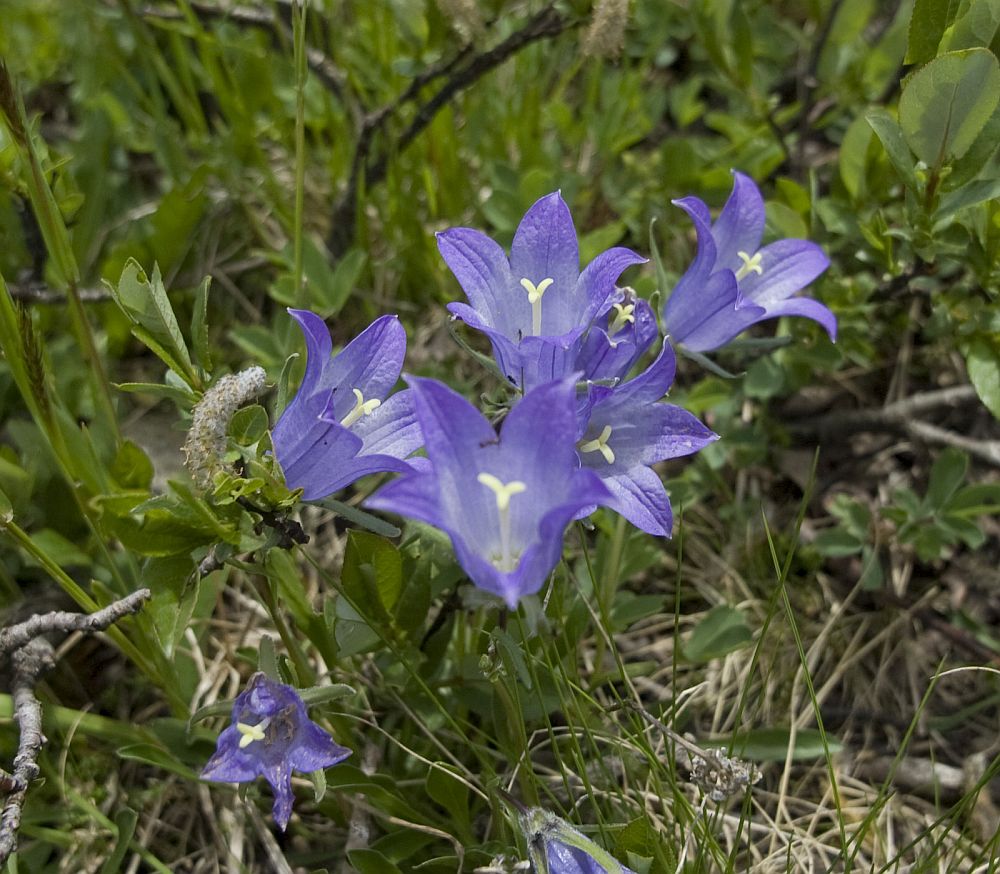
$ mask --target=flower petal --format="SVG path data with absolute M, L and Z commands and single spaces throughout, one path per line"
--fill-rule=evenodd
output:
M 810 283 L 829 267 L 829 259 L 818 245 L 806 240 L 784 239 L 769 245 L 760 250 L 762 274 L 751 273 L 740 282 L 740 291 L 745 298 L 760 306 L 768 308 L 786 299 Z
M 586 307 L 582 321 L 583 325 L 589 323 L 608 299 L 615 291 L 616 282 L 629 266 L 646 263 L 648 259 L 644 258 L 628 248 L 615 247 L 601 253 L 590 262 L 578 279 L 577 299 L 585 303 Z M 576 313 L 577 321 L 569 323 L 570 327 L 580 324 L 580 314 Z
M 291 814 L 294 801 L 294 795 L 291 784 L 291 765 L 286 761 L 282 760 L 277 762 L 262 773 L 272 787 L 274 796 L 272 814 L 276 823 L 282 831 L 286 830 Z
M 349 343 L 332 360 L 324 379 L 328 379 L 334 392 L 334 416 L 339 423 L 352 410 L 356 400 L 352 389 L 360 389 L 366 401 L 373 398 L 384 399 L 398 381 L 405 355 L 406 345 L 405 332 L 396 315 L 387 315 L 379 318 Z
M 768 308 L 767 317 L 791 316 L 804 317 L 814 320 L 824 328 L 832 341 L 836 343 L 837 327 L 837 318 L 824 304 L 810 298 L 792 298 Z
M 452 228 L 436 235 L 439 251 L 462 287 L 472 307 L 487 325 L 504 330 L 515 324 L 530 323 L 530 308 L 525 295 L 517 296 L 512 293 L 512 280 L 509 263 L 503 249 L 490 238 L 478 231 L 467 228 Z
M 407 389 L 396 393 L 386 398 L 380 406 L 357 421 L 351 428 L 352 432 L 363 441 L 359 451 L 359 455 L 381 454 L 403 459 L 423 445 L 423 438 L 413 405 L 411 391 Z
M 215 782 L 236 783 L 253 781 L 262 772 L 262 765 L 258 758 L 242 751 L 239 747 L 239 742 L 242 736 L 234 724 L 224 730 L 218 738 L 216 751 L 205 765 L 200 774 L 202 779 Z
M 579 252 L 576 232 L 570 212 L 559 191 L 540 199 L 530 207 L 517 228 L 511 248 L 510 269 L 514 288 L 525 278 L 536 286 L 546 279 L 552 279 L 552 285 L 544 293 L 542 300 L 542 335 L 562 334 L 576 326 L 580 322 L 566 323 L 564 314 L 574 310 L 582 313 L 587 301 L 577 300 L 577 282 L 579 275 Z M 526 303 L 528 296 L 522 292 Z
M 414 474 L 404 475 L 384 485 L 364 501 L 365 507 L 416 519 L 442 529 L 448 523 L 442 512 L 437 479 L 432 469 Z
M 747 303 L 737 308 L 738 297 L 738 286 L 732 271 L 724 270 L 712 275 L 703 291 L 700 314 L 695 300 L 687 314 L 690 318 L 681 327 L 668 330 L 665 321 L 664 327 L 672 341 L 680 343 L 692 351 L 703 352 L 712 350 L 724 345 L 749 326 L 768 317 L 762 307 Z
M 288 758 L 292 768 L 305 773 L 309 773 L 335 765 L 352 754 L 351 750 L 336 743 L 330 734 L 312 721 L 307 719 L 302 725 L 292 744 Z
M 758 251 L 765 226 L 765 211 L 764 202 L 759 189 L 751 178 L 742 173 L 733 171 L 733 189 L 712 229 L 718 253 L 717 269 L 729 269 L 737 272 L 743 264 L 743 260 L 737 253 L 743 251 L 749 257 Z
M 626 472 L 605 478 L 604 483 L 613 497 L 608 506 L 641 530 L 653 535 L 670 537 L 672 532 L 672 511 L 665 487 L 657 474 L 648 467 L 639 465 Z

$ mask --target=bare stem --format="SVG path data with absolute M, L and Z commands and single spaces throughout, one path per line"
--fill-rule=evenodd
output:
M 104 630 L 124 616 L 137 613 L 151 596 L 150 589 L 142 589 L 92 614 L 58 612 L 36 615 L 19 624 L 0 630 L 0 658 L 9 658 L 12 666 L 11 694 L 14 718 L 19 730 L 19 741 L 11 775 L 0 772 L 2 785 L 8 793 L 0 817 L 0 867 L 17 848 L 17 837 L 27 790 L 40 771 L 36 760 L 46 740 L 42 732 L 42 709 L 34 691 L 39 678 L 55 664 L 53 646 L 39 636 L 51 632 L 78 632 L 91 633 Z

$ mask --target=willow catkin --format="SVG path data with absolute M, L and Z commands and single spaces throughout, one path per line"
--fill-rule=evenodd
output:
M 214 473 L 221 467 L 221 461 L 227 447 L 227 433 L 230 420 L 236 411 L 263 391 L 267 376 L 263 368 L 255 366 L 237 373 L 225 376 L 205 392 L 202 398 L 194 407 L 191 427 L 184 444 L 185 464 L 199 488 L 206 489 L 211 486 Z
M 591 22 L 584 35 L 582 42 L 582 52 L 588 56 L 614 58 L 618 57 L 624 46 L 625 31 L 629 15 L 629 0 L 598 0 Z

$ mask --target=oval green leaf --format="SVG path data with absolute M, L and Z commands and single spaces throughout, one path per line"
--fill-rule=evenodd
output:
M 907 143 L 920 160 L 932 167 L 938 167 L 965 154 L 987 122 L 1000 101 L 1000 64 L 990 50 L 981 47 L 944 54 L 932 61 L 915 73 L 905 86 L 899 102 L 899 120 Z

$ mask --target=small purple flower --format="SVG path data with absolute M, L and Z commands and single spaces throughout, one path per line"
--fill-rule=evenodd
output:
M 367 506 L 412 517 L 442 529 L 450 536 L 460 565 L 476 585 L 501 597 L 513 610 L 521 597 L 538 591 L 561 555 L 564 528 L 583 508 L 606 502 L 610 495 L 596 474 L 580 467 L 574 447 L 576 432 L 575 375 L 534 388 L 512 407 L 498 435 L 488 420 L 458 394 L 435 380 L 409 378 L 429 462 L 427 469 L 407 474 L 383 487 L 366 501 Z
M 331 359 L 332 342 L 324 321 L 311 311 L 288 309 L 303 331 L 307 348 L 307 367 L 300 389 L 280 417 L 272 432 L 275 453 L 290 488 L 303 488 L 304 500 L 323 498 L 368 474 L 385 471 L 407 472 L 411 468 L 403 459 L 421 446 L 420 428 L 414 415 L 409 390 L 387 397 L 400 376 L 406 345 L 405 332 L 394 314 L 380 317 Z
M 719 438 L 693 415 L 675 405 L 658 403 L 672 384 L 675 371 L 675 356 L 669 344 L 665 342 L 659 356 L 644 372 L 624 384 L 611 388 L 590 384 L 586 400 L 581 406 L 581 426 L 584 430 L 577 446 L 583 465 L 597 473 L 614 497 L 607 505 L 640 529 L 654 535 L 671 536 L 672 511 L 664 485 L 651 465 L 664 460 L 693 454 Z
M 516 231 L 509 260 L 500 246 L 481 232 L 467 228 L 452 228 L 437 235 L 439 251 L 465 291 L 470 304 L 452 303 L 447 307 L 455 316 L 489 336 L 498 365 L 507 378 L 524 390 L 573 373 L 585 332 L 614 291 L 616 280 L 627 267 L 645 260 L 627 248 L 616 247 L 601 253 L 580 273 L 577 236 L 569 209 L 558 191 L 539 199 L 526 213 Z
M 527 810 L 520 815 L 521 826 L 527 837 L 529 853 L 533 871 L 551 874 L 636 874 L 632 870 L 620 863 L 601 847 L 560 818 L 545 810 L 535 808 Z
M 271 785 L 274 792 L 273 817 L 283 832 L 290 818 L 294 798 L 291 783 L 292 770 L 309 773 L 335 765 L 351 754 L 351 750 L 336 744 L 328 733 L 308 718 L 304 702 L 293 687 L 270 680 L 264 673 L 258 672 L 252 676 L 246 688 L 234 701 L 231 724 L 219 735 L 216 751 L 204 767 L 200 777 L 206 780 L 229 783 L 249 782 L 262 775 Z
M 657 337 L 659 332 L 654 311 L 648 302 L 636 296 L 630 288 L 618 289 L 595 320 L 586 336 L 576 362 L 576 369 L 581 371 L 585 380 L 612 380 L 624 378 Z
M 676 285 L 663 310 L 663 328 L 670 340 L 696 352 L 710 351 L 727 343 L 746 328 L 763 320 L 785 316 L 802 316 L 818 322 L 834 341 L 836 337 L 836 318 L 828 308 L 814 299 L 790 297 L 822 274 L 830 262 L 819 246 L 806 240 L 786 239 L 760 247 L 765 224 L 764 202 L 758 188 L 748 176 L 734 171 L 734 188 L 714 225 L 706 204 L 695 196 L 673 201 L 690 215 L 697 231 L 698 251 L 695 260 Z

